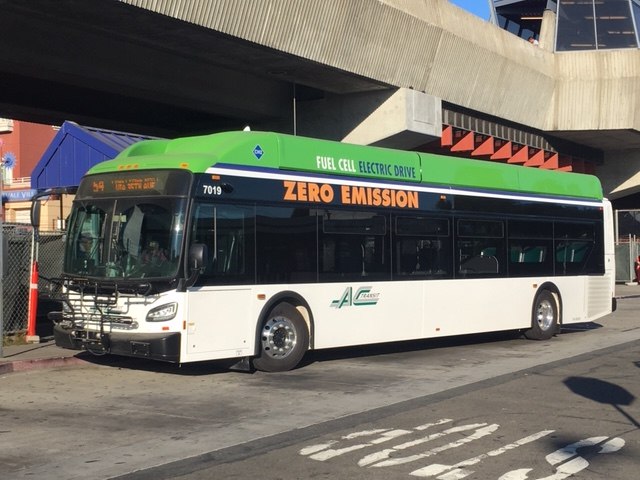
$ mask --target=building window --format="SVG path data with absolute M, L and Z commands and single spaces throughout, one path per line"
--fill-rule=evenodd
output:
M 580 0 L 558 0 L 557 20 L 556 51 L 563 51 L 630 48 L 637 48 L 638 44 L 633 12 L 637 13 L 639 7 L 634 0 L 632 13 L 631 0 Z

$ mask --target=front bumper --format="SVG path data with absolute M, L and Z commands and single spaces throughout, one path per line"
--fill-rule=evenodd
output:
M 146 358 L 174 363 L 178 363 L 180 359 L 180 353 L 181 333 L 145 333 L 105 333 L 98 337 L 97 332 L 79 329 L 65 328 L 60 325 L 54 325 L 54 337 L 56 345 L 66 349 L 85 350 L 97 353 L 107 353 L 124 356 L 142 358 Z

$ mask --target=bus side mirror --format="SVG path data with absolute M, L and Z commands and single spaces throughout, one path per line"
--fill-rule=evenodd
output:
M 196 272 L 200 274 L 204 272 L 208 263 L 208 250 L 206 245 L 202 243 L 195 243 L 190 246 L 189 253 L 189 270 L 194 273 Z
M 39 199 L 35 199 L 37 200 L 32 201 L 30 214 L 30 218 L 31 224 L 34 228 L 38 229 L 40 225 L 40 219 L 41 203 Z
M 188 256 L 188 271 L 187 273 L 188 277 L 184 279 L 180 279 L 177 287 L 177 291 L 182 292 L 186 291 L 186 288 L 193 286 L 196 282 L 200 274 L 204 272 L 208 263 L 208 250 L 206 245 L 202 243 L 195 243 L 190 246 Z
M 77 191 L 77 186 L 68 186 L 66 187 L 58 187 L 45 190 L 37 193 L 32 197 L 30 215 L 31 224 L 37 231 L 40 226 L 41 200 L 45 197 L 49 197 L 54 195 L 75 194 Z

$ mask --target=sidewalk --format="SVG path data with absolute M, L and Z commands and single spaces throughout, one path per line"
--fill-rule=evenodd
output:
M 84 364 L 87 353 L 75 350 L 64 349 L 56 346 L 52 339 L 43 343 L 20 345 L 3 346 L 2 352 L 4 356 L 0 358 L 0 375 L 8 373 L 35 369 Z
M 52 339 L 46 342 L 35 344 L 3 346 L 3 357 L 0 358 L 0 375 L 13 372 L 29 370 L 39 368 L 46 368 L 73 365 L 80 365 L 85 364 L 88 353 L 75 350 L 64 349 L 56 346 Z M 630 285 L 624 284 L 617 284 L 615 295 L 617 299 L 631 298 L 640 297 L 640 285 L 634 284 Z
M 631 284 L 616 284 L 615 289 L 615 297 L 618 299 L 631 298 L 640 297 L 640 285 L 635 283 Z

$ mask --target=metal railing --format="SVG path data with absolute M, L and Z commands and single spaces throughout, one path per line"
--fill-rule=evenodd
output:
M 636 283 L 635 262 L 640 254 L 640 239 L 634 236 L 629 235 L 626 239 L 622 237 L 616 244 L 615 250 L 616 268 L 616 282 L 632 283 Z
M 14 178 L 3 178 L 3 187 L 26 187 L 24 186 L 30 187 L 31 183 L 31 177 L 18 177 Z
M 640 210 L 617 210 L 615 213 L 615 234 L 616 245 L 615 249 L 616 265 L 616 282 L 632 283 L 636 283 L 635 263 L 640 253 Z

